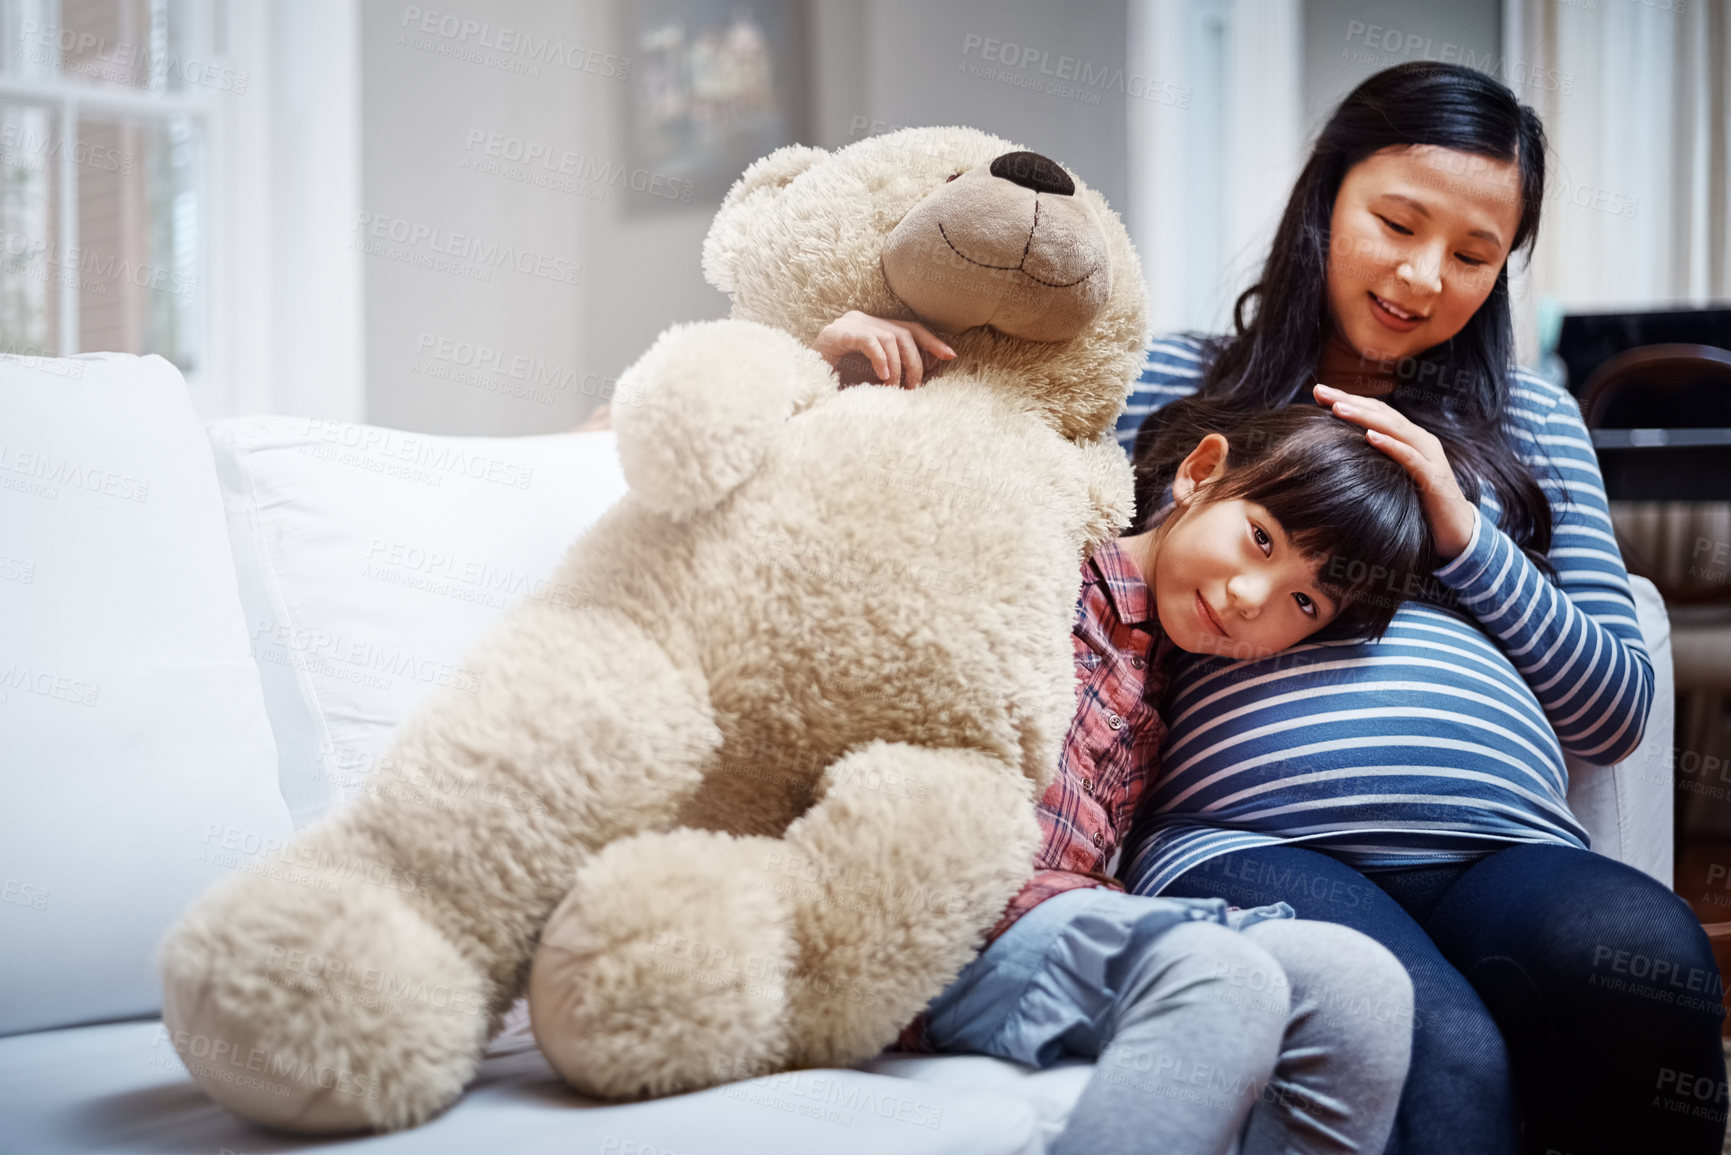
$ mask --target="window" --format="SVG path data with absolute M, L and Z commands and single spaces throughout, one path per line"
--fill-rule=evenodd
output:
M 250 78 L 227 62 L 226 0 L 0 0 L 0 261 L 0 351 L 56 356 L 98 350 L 161 354 L 190 377 L 202 372 L 208 359 L 211 131 L 219 100 L 245 93 Z

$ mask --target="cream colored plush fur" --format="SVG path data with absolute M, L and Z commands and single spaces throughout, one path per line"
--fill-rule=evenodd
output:
M 264 870 L 227 877 L 181 917 L 159 952 L 170 1035 L 204 1089 L 235 1111 L 269 1126 L 312 1132 L 416 1125 L 458 1098 L 509 1004 L 528 990 L 536 1035 L 549 1059 L 576 1087 L 608 1098 L 663 1094 L 800 1065 L 851 1063 L 873 1055 L 959 971 L 1028 874 L 1037 831 L 1031 802 L 1053 771 L 1074 702 L 1070 633 L 1082 554 L 1129 521 L 1130 472 L 1108 434 L 1136 371 L 1143 340 L 1142 276 L 1118 218 L 1078 180 L 1069 228 L 1097 227 L 1096 311 L 1068 341 L 1038 342 L 982 327 L 949 336 L 959 357 L 920 389 L 846 387 L 806 343 L 846 309 L 912 317 L 885 282 L 885 240 L 916 206 L 1015 147 L 971 129 L 909 129 L 837 151 L 786 148 L 755 164 L 728 195 L 704 247 L 705 271 L 735 302 L 733 319 L 670 329 L 623 378 L 613 417 L 630 492 L 570 549 L 555 582 L 580 598 L 520 603 L 469 659 L 479 692 L 444 691 L 403 725 L 373 790 L 304 831 Z M 1033 254 L 1039 231 L 1033 192 L 1008 196 L 1029 222 L 999 230 Z M 1023 291 L 972 253 L 944 276 L 989 278 L 999 299 Z

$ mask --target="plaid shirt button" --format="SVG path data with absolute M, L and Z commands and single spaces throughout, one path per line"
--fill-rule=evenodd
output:
M 1093 792 L 1093 785 L 1090 778 L 1084 777 L 1082 780 L 1082 787 L 1084 791 L 1090 794 Z
M 1092 835 L 1092 841 L 1096 848 L 1103 848 L 1104 840 L 1103 832 L 1097 831 Z
M 1121 729 L 1124 723 L 1122 718 L 1116 712 L 1108 715 L 1108 725 L 1114 730 Z
M 1145 663 L 1143 658 L 1139 656 L 1132 656 L 1131 661 L 1132 668 L 1141 669 L 1144 667 Z

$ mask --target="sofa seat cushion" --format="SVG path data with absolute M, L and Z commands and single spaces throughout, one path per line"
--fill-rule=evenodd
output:
M 647 1102 L 613 1105 L 582 1098 L 567 1087 L 536 1050 L 520 1002 L 467 1093 L 453 1108 L 416 1130 L 331 1140 L 276 1134 L 255 1127 L 226 1112 L 194 1086 L 159 1020 L 139 1020 L 0 1038 L 0 1151 L 94 1154 L 203 1152 L 254 1155 L 298 1151 L 473 1155 L 477 1152 L 622 1155 L 707 1155 L 734 1151 L 763 1155 L 883 1155 L 1038 1155 L 1071 1109 L 1090 1068 L 1071 1062 L 1042 1073 L 981 1056 L 882 1056 L 864 1068 L 800 1071 Z

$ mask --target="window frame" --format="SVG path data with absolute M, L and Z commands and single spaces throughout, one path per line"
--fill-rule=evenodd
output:
M 180 119 L 191 120 L 200 139 L 202 161 L 195 185 L 199 204 L 195 266 L 198 288 L 194 305 L 200 337 L 198 362 L 184 375 L 190 394 L 220 409 L 230 408 L 230 399 L 213 397 L 213 382 L 232 378 L 220 361 L 225 352 L 217 330 L 228 285 L 214 254 L 223 237 L 223 216 L 235 178 L 227 146 L 245 109 L 233 108 L 232 94 L 201 88 L 169 91 L 164 73 L 158 70 L 149 87 L 137 88 L 86 79 L 62 70 L 59 49 L 46 49 L 47 61 L 34 60 L 22 31 L 28 20 L 44 30 L 61 26 L 58 0 L 0 0 L 0 27 L 17 36 L 19 68 L 0 75 L 0 102 L 45 109 L 61 142 L 77 141 L 80 117 L 90 113 L 163 126 Z M 61 255 L 77 250 L 79 243 L 78 197 L 79 175 L 75 149 L 65 142 L 55 164 L 57 191 L 55 246 Z M 80 276 L 58 278 L 58 332 L 50 336 L 58 357 L 92 351 L 81 349 Z M 226 0 L 202 0 L 187 22 L 210 31 L 221 5 L 230 25 L 234 14 L 226 11 Z M 206 67 L 231 65 L 232 53 L 213 50 L 201 54 Z M 152 0 L 152 18 L 168 19 L 166 0 Z

